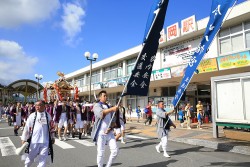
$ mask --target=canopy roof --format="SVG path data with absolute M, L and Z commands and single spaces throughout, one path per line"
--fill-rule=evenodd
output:
M 38 89 L 39 91 L 43 90 L 44 87 L 39 83 L 39 85 L 36 81 L 25 79 L 21 80 L 18 80 L 13 82 L 7 86 L 8 89 L 12 89 L 14 92 L 18 92 L 23 94 L 27 94 L 28 95 L 33 94 L 37 92 L 37 83 L 38 85 Z

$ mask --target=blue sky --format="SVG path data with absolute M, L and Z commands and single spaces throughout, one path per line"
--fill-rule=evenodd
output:
M 141 44 L 144 33 L 148 15 L 153 1 L 151 0 L 125 0 L 121 1 L 113 0 L 0 0 L 0 83 L 7 84 L 18 79 L 30 79 L 35 80 L 34 74 L 42 74 L 44 77 L 42 82 L 55 81 L 58 77 L 56 72 L 60 71 L 66 74 L 74 71 L 89 65 L 89 61 L 83 56 L 85 51 L 94 52 L 98 53 L 99 57 L 97 61 L 99 61 Z M 191 0 L 187 1 L 181 0 L 170 0 L 167 11 L 164 28 L 174 23 L 178 22 L 192 15 L 196 15 L 196 21 L 209 16 L 212 0 Z M 241 0 L 238 3 L 245 1 Z

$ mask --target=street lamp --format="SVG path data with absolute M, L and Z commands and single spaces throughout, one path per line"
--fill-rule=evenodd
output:
M 39 82 L 43 77 L 43 75 L 41 75 L 35 74 L 35 78 L 37 79 L 37 101 L 38 99 L 38 94 L 40 99 L 39 88 Z
M 84 56 L 88 59 L 87 60 L 91 61 L 90 62 L 90 72 L 89 87 L 89 103 L 91 100 L 91 86 L 92 72 L 92 63 L 94 60 L 95 62 L 98 57 L 98 54 L 96 53 L 95 52 L 92 56 L 92 58 L 89 57 L 91 56 L 90 52 L 85 52 Z

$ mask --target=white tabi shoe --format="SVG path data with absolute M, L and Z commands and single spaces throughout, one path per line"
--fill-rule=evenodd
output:
M 160 146 L 156 145 L 155 147 L 157 152 L 160 153 Z
M 166 153 L 164 153 L 163 156 L 169 158 L 171 157 Z
M 122 140 L 121 142 L 122 144 L 126 144 L 126 142 Z

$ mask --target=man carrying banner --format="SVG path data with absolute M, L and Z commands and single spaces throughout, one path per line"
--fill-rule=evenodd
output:
M 160 153 L 160 147 L 161 145 L 164 152 L 163 156 L 169 158 L 171 158 L 170 157 L 167 152 L 168 132 L 169 133 L 170 128 L 172 125 L 175 129 L 176 127 L 176 126 L 171 120 L 168 116 L 175 112 L 173 111 L 175 110 L 169 111 L 171 112 L 166 112 L 164 109 L 164 103 L 163 101 L 159 101 L 158 104 L 158 108 L 156 112 L 157 118 L 157 132 L 158 138 L 162 139 L 161 140 L 159 144 L 156 147 L 157 152 Z
M 113 131 L 114 124 L 111 124 L 111 127 L 109 127 L 109 122 L 111 121 L 112 115 L 118 108 L 117 106 L 111 107 L 106 103 L 107 101 L 107 92 L 103 89 L 98 95 L 100 101 L 94 105 L 94 106 L 93 110 L 95 115 L 95 119 L 96 123 L 99 119 L 101 122 L 99 131 L 96 132 L 97 148 L 97 163 L 98 167 L 103 167 L 103 161 L 105 150 L 105 145 L 108 144 L 110 148 L 110 152 L 111 152 L 109 159 L 106 165 L 106 167 L 110 167 L 111 166 L 113 161 L 117 155 L 118 153 L 118 148 Z M 115 123 L 115 119 L 113 119 L 111 123 Z

